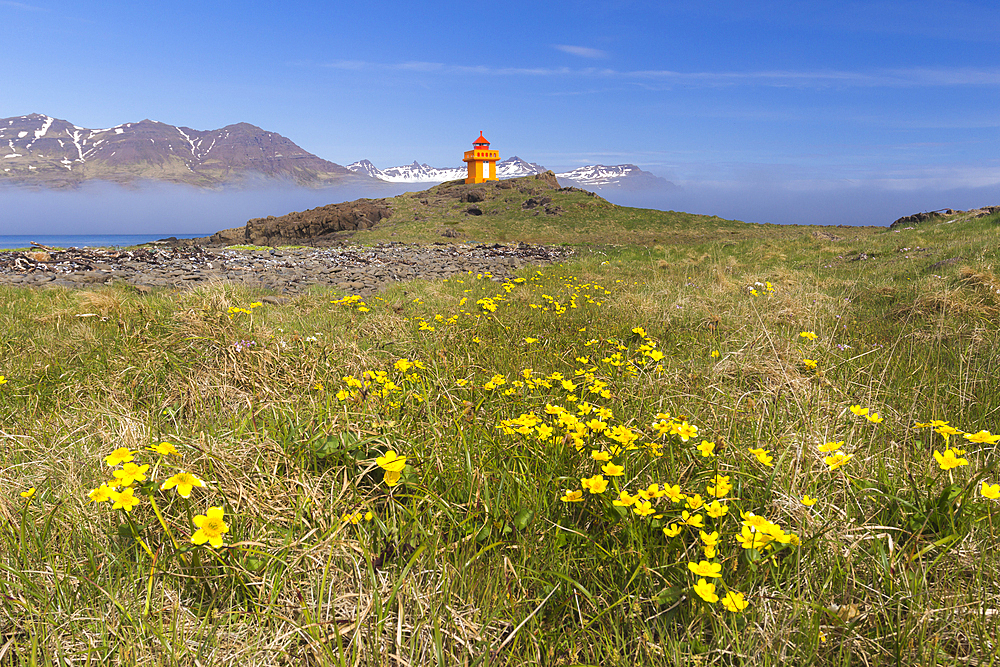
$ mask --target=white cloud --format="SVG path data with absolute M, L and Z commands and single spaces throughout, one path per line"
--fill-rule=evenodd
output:
M 606 57 L 608 55 L 604 51 L 592 48 L 580 46 L 566 45 L 558 45 L 553 45 L 554 48 L 569 54 L 581 57 L 588 58 L 597 59 Z
M 412 61 L 397 63 L 382 63 L 353 60 L 340 60 L 324 63 L 321 67 L 345 70 L 364 70 L 401 71 L 458 75 L 495 76 L 556 76 L 642 82 L 658 82 L 668 85 L 681 85 L 697 87 L 750 86 L 801 88 L 851 87 L 856 88 L 899 88 L 967 86 L 990 87 L 1000 86 L 1000 67 L 980 68 L 902 68 L 865 71 L 835 70 L 775 70 L 683 72 L 671 70 L 616 70 L 608 68 L 494 67 L 483 65 L 458 65 L 443 63 Z
M 0 0 L 0 6 L 6 6 L 29 11 L 48 11 L 47 9 L 9 0 Z

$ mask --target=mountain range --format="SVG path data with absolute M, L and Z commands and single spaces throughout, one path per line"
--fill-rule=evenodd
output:
M 307 186 L 431 184 L 466 178 L 465 167 L 437 168 L 415 162 L 408 165 L 380 169 L 367 160 L 356 161 L 346 167 L 315 156 L 282 135 L 242 122 L 214 130 L 204 131 L 147 120 L 101 129 L 87 129 L 44 114 L 30 115 L 0 119 L 0 183 L 50 187 L 72 187 L 93 179 L 128 184 L 144 181 L 180 183 L 201 187 L 248 184 L 278 180 Z M 673 184 L 632 164 L 612 166 L 592 165 L 556 174 L 560 182 L 588 189 L 621 189 L 630 191 L 677 188 Z M 505 179 L 543 173 L 547 168 L 512 156 L 497 163 L 498 178 Z

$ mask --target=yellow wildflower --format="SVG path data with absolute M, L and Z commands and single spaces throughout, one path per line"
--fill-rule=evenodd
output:
M 829 470 L 831 471 L 835 470 L 844 465 L 855 455 L 852 454 L 848 455 L 838 452 L 824 458 L 823 461 L 829 466 Z
M 708 457 L 712 456 L 715 448 L 715 443 L 707 440 L 702 440 L 701 444 L 697 446 L 698 451 L 700 452 L 703 457 Z
M 932 454 L 942 470 L 949 470 L 961 466 L 969 464 L 968 460 L 959 456 L 958 451 L 952 448 L 947 448 L 943 454 L 936 450 Z
M 159 488 L 164 491 L 176 487 L 178 495 L 187 499 L 190 495 L 193 487 L 204 487 L 205 483 L 201 480 L 188 472 L 181 472 L 166 480 Z
M 748 606 L 748 602 L 745 599 L 743 593 L 730 590 L 722 599 L 722 603 L 728 611 L 735 613 L 741 612 Z
M 709 583 L 702 577 L 694 587 L 695 593 L 705 601 L 711 604 L 718 602 L 720 598 L 715 592 L 716 588 L 714 584 Z
M 119 447 L 104 459 L 107 465 L 113 467 L 129 462 L 133 460 L 133 453 L 126 447 Z
M 180 456 L 179 452 L 173 444 L 168 442 L 162 442 L 149 448 L 150 450 L 162 455 L 171 455 Z
M 764 448 L 749 448 L 749 452 L 754 455 L 761 464 L 769 467 L 773 467 L 773 456 L 769 455 L 769 450 L 765 450 Z
M 610 477 L 619 477 L 624 475 L 624 466 L 620 466 L 610 462 L 605 465 L 601 467 L 602 472 Z
M 728 505 L 722 504 L 718 500 L 714 500 L 713 502 L 706 506 L 706 511 L 711 518 L 720 518 L 728 512 Z
M 702 577 L 717 578 L 721 577 L 721 573 L 722 565 L 718 563 L 713 563 L 702 559 L 699 563 L 689 562 L 688 569 L 696 575 Z
M 637 501 L 633 507 L 633 511 L 640 516 L 648 516 L 654 513 L 656 511 L 651 507 L 651 502 L 647 501 Z
M 980 444 L 996 444 L 1000 443 L 1000 434 L 996 435 L 991 434 L 991 432 L 987 430 L 982 430 L 975 434 L 964 433 L 964 438 L 972 442 Z
M 590 478 L 585 478 L 581 479 L 581 486 L 593 494 L 600 494 L 605 492 L 609 483 L 600 473 Z
M 192 536 L 192 542 L 197 545 L 205 544 L 207 542 L 214 548 L 220 548 L 223 544 L 223 534 L 227 533 L 229 529 L 223 520 L 224 512 L 222 507 L 209 507 L 205 515 L 196 515 L 192 520 L 194 524 L 198 529 Z

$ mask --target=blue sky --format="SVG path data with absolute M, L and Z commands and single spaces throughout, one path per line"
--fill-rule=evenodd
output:
M 684 192 L 651 202 L 657 206 L 763 222 L 834 222 L 888 224 L 894 216 L 948 206 L 961 208 L 1000 203 L 1000 7 L 996 2 L 905 1 L 832 2 L 703 0 L 696 2 L 291 2 L 64 2 L 56 0 L 0 1 L 5 46 L 0 57 L 0 117 L 39 112 L 95 129 L 148 118 L 205 131 L 243 120 L 284 135 L 315 154 L 343 165 L 366 157 L 382 168 L 417 161 L 455 167 L 481 129 L 504 158 L 513 154 L 558 170 L 589 164 L 633 163 L 682 186 Z

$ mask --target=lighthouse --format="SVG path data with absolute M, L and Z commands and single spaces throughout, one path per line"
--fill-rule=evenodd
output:
M 463 161 L 468 164 L 468 175 L 464 183 L 480 183 L 490 180 L 498 180 L 496 173 L 496 162 L 499 158 L 498 151 L 489 149 L 490 143 L 484 137 L 481 130 L 479 138 L 473 142 L 473 149 L 464 153 Z

